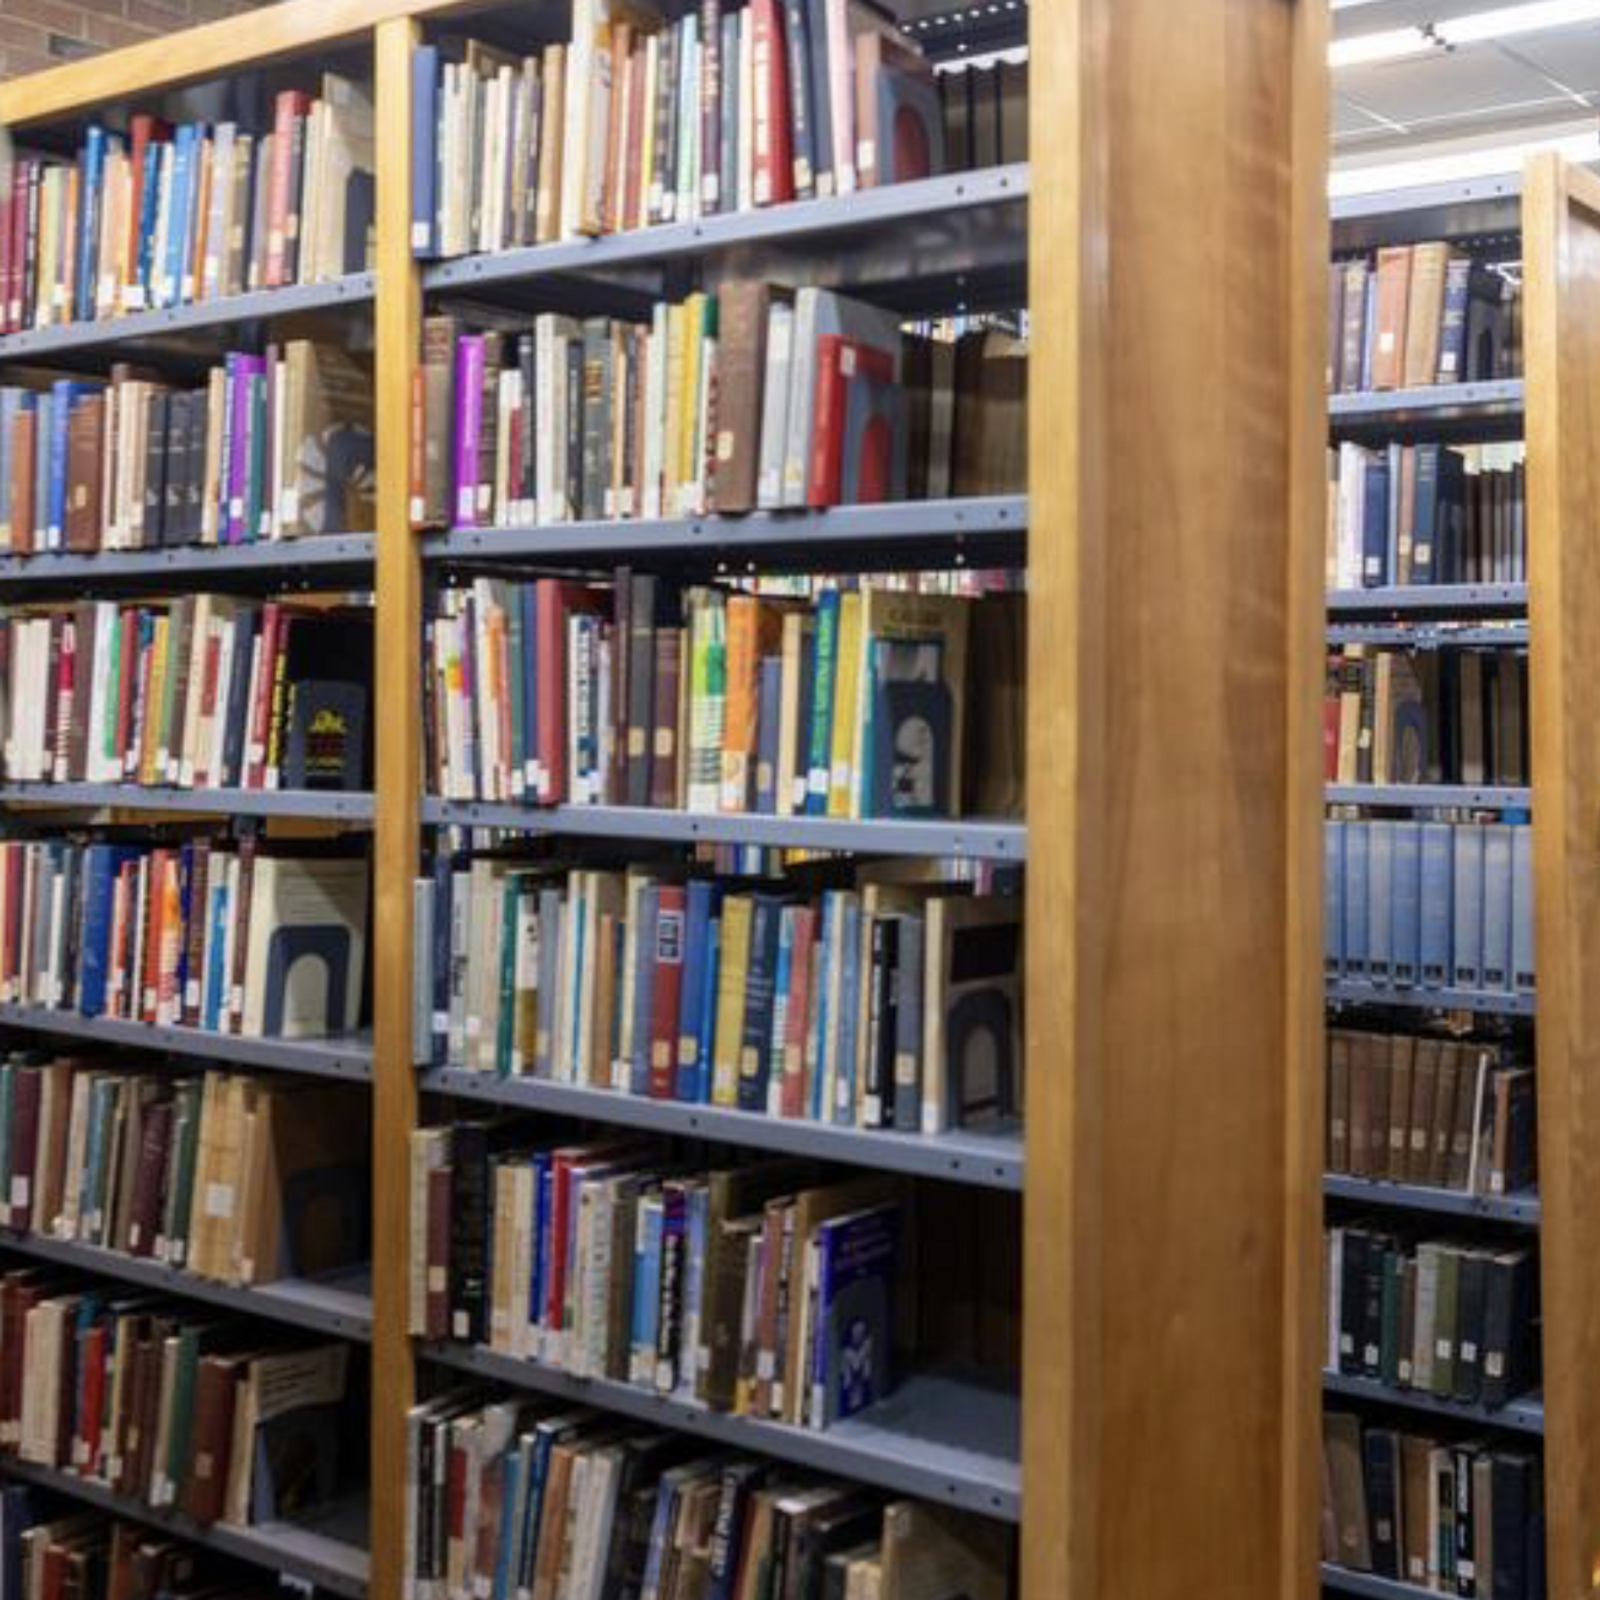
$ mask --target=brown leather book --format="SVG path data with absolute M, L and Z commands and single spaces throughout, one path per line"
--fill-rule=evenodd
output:
M 1345 1174 L 1349 1172 L 1349 1133 L 1352 1041 L 1349 1034 L 1341 1030 L 1330 1030 L 1327 1037 L 1327 1082 L 1328 1086 L 1326 1167 L 1331 1174 Z
M 1414 1035 L 1394 1035 L 1390 1041 L 1390 1089 L 1382 1173 L 1392 1180 L 1403 1182 L 1406 1170 L 1415 1047 Z
M 425 1322 L 427 1338 L 442 1341 L 449 1336 L 450 1312 L 449 1302 L 452 1170 L 448 1165 L 429 1170 L 427 1181 L 427 1216 Z
M 1023 490 L 1026 480 L 1026 405 L 1027 343 L 996 328 L 965 335 L 957 345 L 952 494 L 959 496 L 1009 493 Z
M 1441 1045 L 1433 1121 L 1429 1142 L 1429 1161 L 1427 1182 L 1436 1187 L 1443 1187 L 1448 1181 L 1450 1151 L 1455 1123 L 1457 1096 L 1460 1089 L 1462 1050 L 1455 1042 Z
M 725 284 L 718 293 L 718 384 L 712 503 L 717 512 L 739 514 L 755 509 L 760 448 L 759 432 L 766 358 L 766 333 L 774 287 L 757 281 L 739 280 Z
M 1374 1175 L 1368 1143 L 1373 1092 L 1373 1041 L 1371 1035 L 1357 1034 L 1352 1036 L 1350 1046 L 1350 1115 L 1348 1139 L 1349 1173 L 1359 1178 L 1369 1178 Z
M 1443 314 L 1446 271 L 1451 252 L 1448 242 L 1431 241 L 1417 244 L 1412 251 L 1410 281 L 1401 381 L 1404 387 L 1427 385 L 1434 381 L 1438 362 L 1439 338 Z
M 11 549 L 15 554 L 32 554 L 35 548 L 35 534 L 34 517 L 37 413 L 31 410 L 22 410 L 16 415 L 13 425 L 12 452 L 13 474 L 11 488 Z
M 650 806 L 670 809 L 677 803 L 679 753 L 677 734 L 679 694 L 683 647 L 683 630 L 665 626 L 656 630 L 654 637 L 654 722 L 649 800 Z
M 1410 296 L 1412 253 L 1410 246 L 1389 246 L 1377 251 L 1377 284 L 1374 314 L 1375 320 L 1371 364 L 1371 388 L 1378 390 L 1399 388 L 1403 377 L 1408 305 Z
M 196 975 L 202 971 L 205 935 L 205 916 L 191 916 L 186 932 L 187 946 L 187 973 Z M 195 841 L 191 867 L 192 879 L 197 894 L 207 886 L 211 848 L 209 840 L 202 837 Z M 193 1025 L 198 1021 L 202 996 L 199 980 L 194 978 L 181 999 L 181 1018 L 184 1025 Z M 207 904 L 203 899 L 198 904 Z
M 103 395 L 81 398 L 73 407 L 68 418 L 66 467 L 67 471 L 65 537 L 67 549 L 78 552 L 91 552 L 99 549 L 101 529 L 101 470 L 103 461 L 105 404 Z
M 247 1361 L 248 1357 L 210 1354 L 200 1358 L 196 1386 L 191 1469 L 181 1490 L 181 1509 L 202 1526 L 216 1522 L 222 1514 L 231 1449 L 237 1378 Z
M 1328 1492 L 1332 1505 L 1336 1530 L 1339 1564 L 1367 1572 L 1371 1566 L 1370 1545 L 1362 1463 L 1362 1432 L 1360 1419 L 1347 1413 L 1330 1412 L 1324 1415 L 1324 1444 Z
M 131 1255 L 147 1257 L 152 1255 L 160 1224 L 163 1188 L 172 1128 L 174 1108 L 171 1100 L 161 1100 L 150 1106 L 145 1113 L 130 1206 L 126 1247 Z
M 455 317 L 431 316 L 424 319 L 422 346 L 422 399 L 423 415 L 421 504 L 412 518 L 419 526 L 443 527 L 453 520 L 450 502 L 451 452 L 454 407 L 453 388 L 455 346 L 460 331 Z
M 1431 1166 L 1432 1132 L 1437 1091 L 1441 1041 L 1425 1037 L 1418 1040 L 1414 1056 L 1412 1096 L 1406 1180 L 1413 1184 L 1426 1184 Z

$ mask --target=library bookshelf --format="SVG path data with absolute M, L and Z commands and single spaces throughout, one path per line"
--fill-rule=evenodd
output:
M 1382 991 L 1345 979 L 1329 979 L 1326 996 L 1343 1022 L 1397 1003 L 1390 1019 L 1457 1012 L 1460 1019 L 1531 1018 L 1538 1122 L 1538 1187 L 1501 1195 L 1479 1195 L 1330 1174 L 1323 1181 L 1331 1215 L 1374 1216 L 1425 1231 L 1481 1223 L 1510 1245 L 1534 1237 L 1540 1264 L 1542 1384 L 1523 1400 L 1489 1413 L 1336 1372 L 1324 1375 L 1328 1402 L 1401 1429 L 1469 1425 L 1512 1448 L 1530 1447 L 1543 1456 L 1546 1593 L 1589 1594 L 1600 1566 L 1600 1498 L 1593 1456 L 1595 1307 L 1584 1277 L 1598 1215 L 1588 1113 L 1596 1072 L 1585 970 L 1596 950 L 1589 794 L 1597 777 L 1593 708 L 1581 684 L 1595 665 L 1585 609 L 1594 571 L 1589 519 L 1596 442 L 1589 413 L 1600 189 L 1592 173 L 1550 156 L 1535 156 L 1518 175 L 1368 195 L 1333 206 L 1334 256 L 1437 239 L 1517 263 L 1523 301 L 1523 376 L 1492 382 L 1333 397 L 1329 420 L 1332 439 L 1522 440 L 1527 471 L 1527 581 L 1330 591 L 1328 644 L 1394 644 L 1418 652 L 1498 648 L 1529 654 L 1529 784 L 1509 787 L 1328 785 L 1328 805 L 1386 808 L 1392 816 L 1449 810 L 1532 818 L 1537 993 Z M 1326 1592 L 1400 1599 L 1432 1591 L 1405 1581 L 1330 1565 L 1322 1570 Z
M 257 1041 L 8 1007 L 3 1026 L 366 1083 L 373 1100 L 371 1277 L 234 1290 L 41 1240 L 7 1240 L 25 1252 L 371 1345 L 369 1501 L 328 1529 L 185 1529 L 332 1592 L 398 1599 L 405 1591 L 406 1412 L 430 1363 L 1019 1524 L 1024 1600 L 1175 1600 L 1212 1572 L 1241 1600 L 1310 1596 L 1316 1580 L 1319 1093 L 1317 698 L 1326 126 L 1324 7 L 1311 0 L 1193 0 L 1175 52 L 1167 0 L 1072 0 L 921 16 L 917 36 L 952 52 L 1027 39 L 1033 82 L 1029 162 L 698 221 L 425 266 L 411 252 L 412 57 L 423 31 L 494 10 L 459 0 L 286 0 L 263 11 L 0 86 L 0 118 L 22 138 L 183 88 L 343 52 L 369 63 L 376 119 L 375 255 L 370 273 L 0 341 L 0 361 L 67 363 L 304 313 L 371 318 L 375 355 L 376 519 L 371 531 L 288 544 L 0 559 L 0 600 L 160 592 L 371 588 L 375 607 L 375 774 L 371 795 L 9 788 L 8 816 L 58 804 L 92 816 L 252 815 L 265 830 L 370 830 L 373 892 L 371 1036 L 309 1043 Z M 727 843 L 1026 863 L 1028 1108 L 1024 1135 L 884 1136 L 652 1102 L 529 1080 L 499 1086 L 413 1065 L 413 890 L 426 829 L 451 825 L 672 845 Z M 1020 1392 L 926 1373 L 861 1418 L 820 1433 L 728 1414 L 458 1344 L 418 1345 L 408 1334 L 410 1140 L 428 1093 L 1022 1194 L 1023 1352 Z M 422 793 L 421 635 L 428 587 L 462 567 L 606 568 L 622 559 L 678 575 L 1025 565 L 1029 619 L 1027 822 L 892 823 L 432 801 Z M 1031 328 L 1028 494 L 806 512 L 414 534 L 410 525 L 412 381 L 426 305 L 456 295 L 517 306 L 547 290 L 578 306 L 623 282 L 678 283 L 729 268 L 852 287 L 910 315 L 1025 299 Z M 6 1462 L 0 1470 L 108 1506 L 117 1498 L 58 1474 Z M 1462 405 L 1515 405 L 1500 393 L 1462 397 Z

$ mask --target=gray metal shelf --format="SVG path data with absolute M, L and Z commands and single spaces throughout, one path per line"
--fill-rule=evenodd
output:
M 1431 1600 L 1436 1600 L 1439 1591 L 1374 1574 L 1361 1572 L 1324 1561 L 1319 1569 L 1323 1591 L 1362 1597 L 1366 1600 Z
M 829 236 L 891 230 L 906 279 L 934 269 L 924 256 L 941 260 L 947 276 L 965 264 L 976 266 L 991 263 L 997 250 L 1020 268 L 1026 257 L 1026 230 L 997 227 L 994 211 L 1019 209 L 1029 193 L 1029 166 L 1020 163 L 859 190 L 852 193 L 598 236 L 453 259 L 430 266 L 424 272 L 424 288 L 430 291 L 472 291 L 555 274 L 607 273 L 622 268 L 657 266 L 686 257 L 701 258 L 710 253 L 771 247 L 788 252 Z M 950 259 L 951 246 L 957 247 L 960 260 Z
M 801 1119 L 788 1119 L 711 1106 L 689 1104 L 525 1077 L 505 1078 L 461 1069 L 433 1069 L 420 1076 L 423 1089 L 478 1101 L 659 1132 L 855 1164 L 982 1187 L 1020 1191 L 1023 1183 L 1023 1145 L 1020 1131 L 990 1134 L 962 1130 L 934 1137 L 850 1128 Z
M 375 557 L 375 536 L 370 533 L 348 533 L 220 546 L 194 545 L 130 551 L 58 552 L 0 557 L 0 589 L 26 588 L 29 593 L 57 590 L 75 593 L 135 585 L 142 587 L 164 583 L 232 589 L 278 584 L 300 587 L 348 576 L 369 581 Z
M 1402 389 L 1333 394 L 1328 396 L 1329 422 L 1336 426 L 1372 422 L 1514 416 L 1520 414 L 1524 403 L 1524 381 L 1518 378 L 1465 383 L 1428 385 Z
M 231 327 L 239 323 L 371 302 L 375 294 L 376 274 L 364 271 L 321 282 L 267 289 L 181 306 L 140 312 L 116 318 L 37 329 L 0 337 L 0 362 L 19 361 L 213 328 Z
M 649 520 L 613 520 L 512 528 L 461 528 L 423 541 L 424 560 L 439 563 L 509 560 L 562 562 L 662 555 L 674 562 L 761 559 L 764 565 L 817 568 L 837 563 L 891 567 L 937 560 L 944 566 L 1011 566 L 1024 560 L 1027 513 L 1025 494 L 834 507 L 823 511 L 757 512 L 742 516 Z
M 1506 649 L 1526 648 L 1530 640 L 1527 622 L 1509 622 L 1474 626 L 1435 622 L 1376 624 L 1348 623 L 1330 625 L 1325 632 L 1329 644 L 1394 645 L 1415 651 L 1455 647 L 1462 648 L 1476 647 Z
M 0 784 L 0 804 L 34 804 L 65 808 L 110 808 L 170 812 L 187 812 L 256 817 L 291 817 L 371 825 L 375 805 L 371 792 L 320 790 L 209 789 L 116 784 L 12 782 Z
M 115 1045 L 200 1058 L 211 1062 L 362 1082 L 371 1078 L 371 1040 L 364 1036 L 323 1039 L 286 1039 L 245 1037 L 192 1027 L 154 1025 L 106 1017 L 87 1017 L 73 1011 L 18 1005 L 0 1005 L 0 1024 Z
M 421 817 L 426 824 L 497 828 L 533 833 L 691 844 L 718 843 L 826 850 L 854 853 L 1022 861 L 1026 847 L 1026 826 L 1020 822 L 961 819 L 949 821 L 848 820 L 744 813 L 696 813 L 638 807 L 567 805 L 541 807 L 425 798 Z
M 243 1527 L 221 1522 L 205 1526 L 178 1512 L 157 1509 L 133 1497 L 118 1494 L 103 1484 L 60 1469 L 38 1465 L 10 1455 L 0 1458 L 0 1476 L 36 1485 L 114 1515 L 170 1532 L 189 1541 L 262 1568 L 308 1582 L 339 1596 L 360 1600 L 366 1595 L 369 1564 L 366 1546 L 366 1506 L 355 1500 L 330 1508 L 304 1524 L 279 1521 Z
M 1535 994 L 1526 992 L 1463 990 L 1448 988 L 1403 988 L 1372 984 L 1362 980 L 1329 977 L 1326 983 L 1326 996 L 1329 1003 L 1445 1010 L 1461 1010 L 1481 1013 L 1529 1016 L 1535 1012 Z
M 1384 1404 L 1424 1414 L 1442 1416 L 1541 1437 L 1544 1431 L 1543 1396 L 1536 1394 L 1517 1399 L 1500 1408 L 1490 1408 L 1480 1404 L 1467 1404 L 1368 1378 L 1339 1373 L 1323 1372 L 1323 1393 L 1344 1398 Z
M 1439 808 L 1493 809 L 1528 809 L 1531 804 L 1531 788 L 1523 786 L 1438 785 L 1419 784 L 1330 784 L 1325 787 L 1325 800 L 1329 804 L 1418 809 Z
M 290 1278 L 248 1287 L 234 1286 L 179 1269 L 153 1259 L 137 1257 L 74 1240 L 0 1228 L 0 1249 L 6 1250 L 278 1322 L 362 1342 L 371 1340 L 371 1272 L 364 1268 L 321 1281 Z
M 448 1366 L 506 1384 L 566 1398 L 821 1471 L 1015 1522 L 1020 1518 L 1020 1404 L 1017 1394 L 968 1379 L 922 1373 L 905 1379 L 892 1396 L 867 1412 L 822 1431 L 711 1410 L 701 1405 L 612 1380 L 580 1378 L 538 1363 L 500 1356 L 478 1347 L 443 1344 L 421 1346 L 422 1353 Z
M 1527 618 L 1528 588 L 1526 582 L 1505 584 L 1453 584 L 1393 586 L 1329 591 L 1326 606 L 1331 617 L 1387 617 L 1415 619 L 1483 618 L 1493 616 Z
M 1335 197 L 1330 202 L 1330 217 L 1334 224 L 1372 217 L 1390 218 L 1415 212 L 1474 205 L 1504 200 L 1519 200 L 1522 190 L 1520 170 L 1496 176 L 1480 177 Z
M 1504 1195 L 1480 1195 L 1422 1185 L 1396 1183 L 1337 1174 L 1325 1174 L 1323 1180 L 1324 1197 L 1365 1205 L 1432 1214 L 1472 1217 L 1537 1228 L 1543 1212 L 1537 1191 Z

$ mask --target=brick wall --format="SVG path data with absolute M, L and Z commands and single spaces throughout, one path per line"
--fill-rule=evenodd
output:
M 251 9 L 270 0 L 0 0 L 0 78 L 9 78 L 73 59 Z

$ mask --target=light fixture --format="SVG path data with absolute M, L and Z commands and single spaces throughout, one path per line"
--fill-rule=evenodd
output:
M 1332 68 L 1387 61 L 1428 54 L 1438 48 L 1438 43 L 1419 27 L 1406 27 L 1357 35 L 1334 41 L 1329 45 L 1328 60 Z
M 1436 22 L 1431 29 L 1433 35 L 1448 46 L 1491 41 L 1508 36 L 1600 21 L 1600 0 L 1532 0 L 1528 3 L 1504 6 Z
M 1570 162 L 1592 164 L 1600 161 L 1600 134 L 1592 130 L 1493 146 L 1481 147 L 1370 165 L 1336 168 L 1329 177 L 1329 194 L 1334 199 L 1519 173 L 1527 155 L 1551 150 Z

